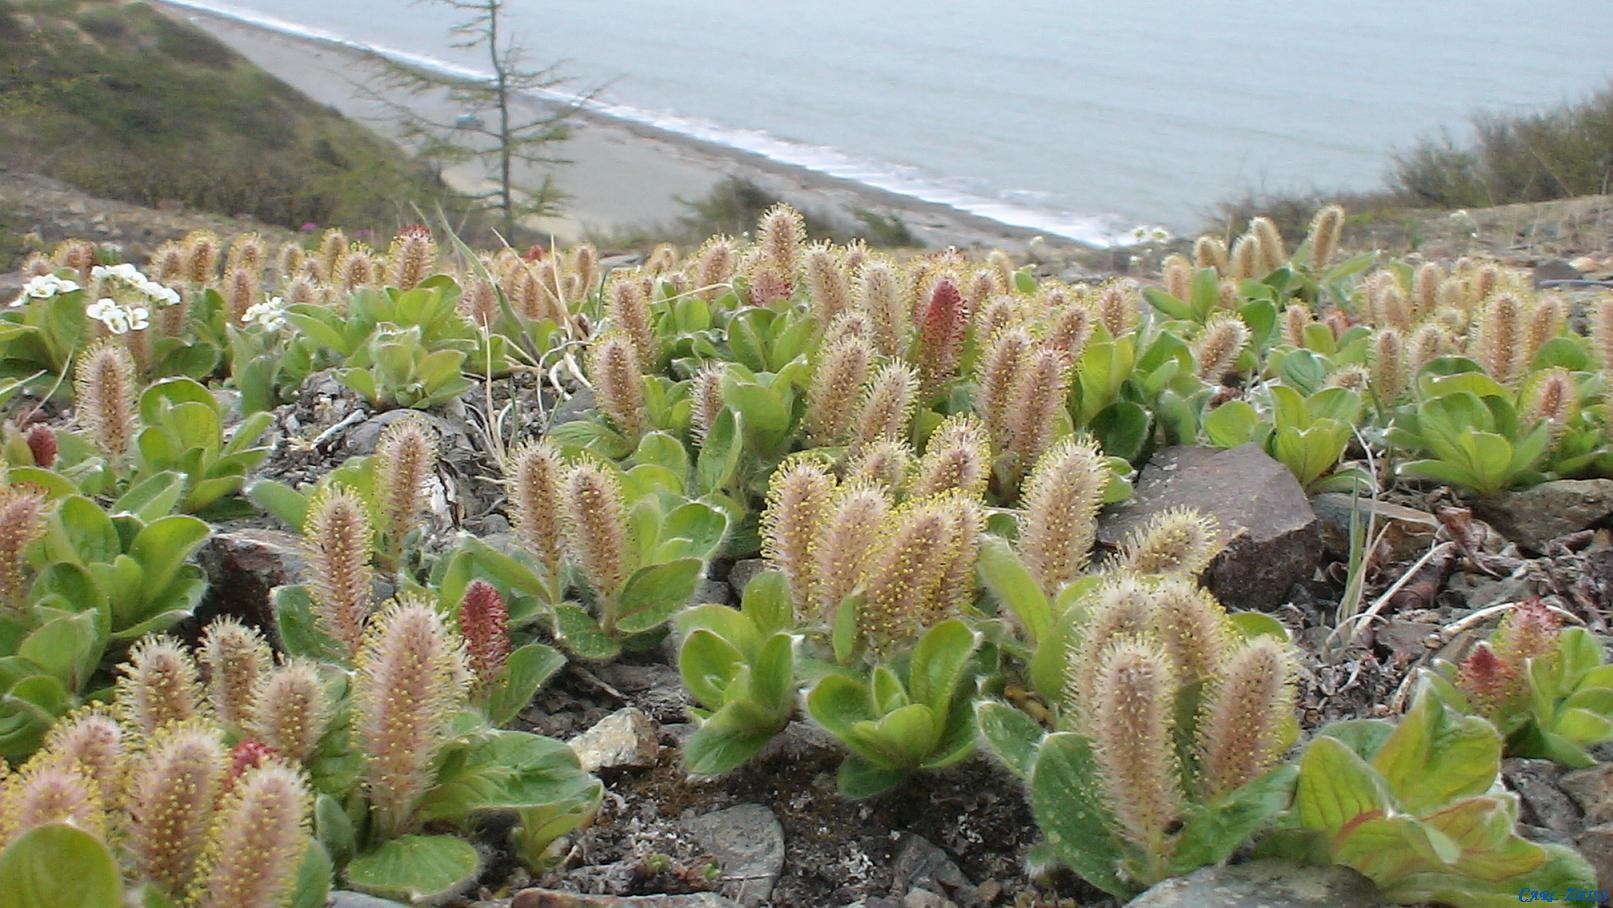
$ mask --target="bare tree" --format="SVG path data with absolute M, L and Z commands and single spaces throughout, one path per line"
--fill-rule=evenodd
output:
M 481 162 L 492 187 L 472 196 L 473 207 L 496 213 L 502 233 L 509 238 L 522 218 L 558 213 L 565 197 L 553 180 L 552 168 L 569 162 L 555 155 L 553 146 L 569 137 L 571 120 L 596 92 L 566 93 L 571 80 L 560 73 L 557 63 L 536 68 L 529 63 L 526 44 L 512 33 L 506 14 L 506 0 L 415 0 L 453 8 L 465 17 L 450 28 L 454 47 L 484 51 L 492 74 L 484 79 L 469 79 L 392 60 L 378 59 L 378 82 L 366 92 L 388 110 L 388 118 L 396 121 L 403 139 L 415 146 L 417 153 L 441 168 L 469 161 Z M 440 93 L 451 105 L 445 116 L 435 116 L 423 111 L 420 105 L 397 100 L 400 92 L 414 99 Z M 519 168 L 544 168 L 540 184 L 528 185 Z

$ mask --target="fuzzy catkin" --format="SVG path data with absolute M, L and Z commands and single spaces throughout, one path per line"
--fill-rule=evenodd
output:
M 615 595 L 629 573 L 629 556 L 627 510 L 619 480 L 609 468 L 591 460 L 584 459 L 574 463 L 567 472 L 562 497 L 562 511 L 568 552 L 591 587 L 602 598 Z
M 975 377 L 975 405 L 985 422 L 993 444 L 1000 450 L 1007 449 L 1009 442 L 1007 427 L 1009 411 L 1024 363 L 1033 346 L 1032 338 L 1027 330 L 1020 326 L 1002 330 L 991 336 L 977 365 Z
M 1314 216 L 1309 228 L 1310 264 L 1313 270 L 1320 271 L 1328 266 L 1338 249 L 1339 239 L 1345 216 L 1344 209 L 1336 205 L 1322 207 Z
M 808 437 L 816 446 L 828 446 L 842 443 L 849 434 L 856 413 L 855 406 L 858 394 L 867 379 L 875 351 L 861 337 L 849 336 L 840 338 L 830 344 L 818 355 L 816 367 L 808 389 L 804 425 Z
M 858 449 L 878 441 L 906 441 L 910 433 L 918 388 L 918 376 L 913 368 L 901 360 L 893 360 L 881 367 L 869 382 L 861 398 L 853 424 L 854 447 Z
M 722 383 L 726 370 L 726 364 L 714 363 L 702 367 L 691 380 L 690 390 L 691 412 L 691 437 L 697 445 L 703 445 L 725 405 L 722 388 Z
M 142 751 L 135 757 L 129 780 L 129 835 L 126 839 L 139 875 L 155 884 L 164 893 L 175 898 L 183 896 L 193 882 L 206 847 L 215 804 L 221 794 L 230 759 L 218 729 L 205 721 L 193 721 L 163 726 L 153 734 Z
M 873 327 L 873 343 L 882 356 L 897 356 L 905 350 L 909 328 L 911 306 L 903 291 L 902 282 L 895 267 L 888 259 L 878 258 L 865 263 L 858 273 L 855 284 L 855 306 L 867 315 Z
M 26 552 L 29 546 L 43 536 L 46 527 L 44 501 L 39 493 L 5 485 L 4 476 L 0 474 L 0 606 L 18 609 L 23 608 L 28 590 Z
M 1128 538 L 1123 548 L 1123 561 L 1132 570 L 1140 574 L 1174 575 L 1195 577 L 1208 567 L 1222 545 L 1216 520 L 1210 516 L 1179 508 L 1160 512 Z
M 859 629 L 874 652 L 881 653 L 916 636 L 932 613 L 943 579 L 952 565 L 958 539 L 952 515 L 934 499 L 911 500 L 892 512 L 881 533 L 884 543 L 869 557 L 863 577 L 864 600 L 857 614 Z
M 620 334 L 613 333 L 599 339 L 591 349 L 588 359 L 588 372 L 595 389 L 599 408 L 607 417 L 615 428 L 630 439 L 637 439 L 645 430 L 645 404 L 642 371 L 636 348 Z
M 1250 331 L 1240 318 L 1231 315 L 1219 314 L 1210 318 L 1191 347 L 1200 379 L 1216 384 L 1236 367 L 1237 361 L 1250 341 Z
M 310 503 L 304 534 L 304 544 L 310 570 L 309 591 L 316 623 L 322 631 L 340 643 L 348 654 L 356 652 L 373 604 L 373 570 L 371 563 L 373 531 L 366 505 L 354 491 L 334 482 Z
M 1290 659 L 1282 644 L 1267 636 L 1250 639 L 1230 656 L 1217 682 L 1212 686 L 1199 727 L 1199 748 L 1201 769 L 1210 797 L 1228 792 L 1255 778 L 1278 758 L 1285 720 L 1295 708 Z
M 1043 347 L 1032 351 L 1019 371 L 1007 410 L 1003 446 L 1017 475 L 1030 467 L 1050 446 L 1059 415 L 1065 405 L 1073 375 L 1069 355 L 1057 348 Z
M 812 597 L 812 617 L 825 624 L 833 619 L 834 611 L 843 599 L 852 592 L 890 510 L 890 498 L 883 487 L 864 481 L 850 481 L 836 490 L 819 533 L 810 551 L 813 562 L 812 575 L 815 591 Z
M 120 461 L 131 453 L 138 428 L 135 387 L 135 363 L 126 349 L 109 339 L 98 343 L 80 356 L 75 373 L 75 390 L 80 422 L 88 428 L 98 447 L 109 460 Z
M 143 637 L 134 644 L 115 684 L 115 701 L 123 721 L 137 736 L 148 737 L 165 724 L 181 722 L 194 718 L 201 712 L 202 687 L 196 664 L 178 641 L 166 635 Z
M 946 419 L 931 436 L 924 453 L 919 462 L 911 493 L 914 497 L 938 494 L 955 489 L 970 497 L 978 497 L 984 493 L 991 474 L 991 444 L 985 425 L 979 419 L 967 414 L 955 414 Z
M 623 332 L 633 345 L 640 367 L 653 367 L 658 357 L 657 343 L 651 319 L 650 302 L 641 284 L 630 275 L 614 278 L 607 283 L 605 294 L 606 307 L 605 314 L 609 323 Z
M 1115 641 L 1100 654 L 1093 687 L 1092 720 L 1087 731 L 1093 741 L 1097 774 L 1121 833 L 1156 861 L 1165 853 L 1167 837 L 1183 810 L 1176 752 L 1172 740 L 1174 724 L 1173 709 L 1177 683 L 1165 652 L 1141 639 L 1129 638 Z
M 303 763 L 312 757 L 332 719 L 334 708 L 314 662 L 294 657 L 260 678 L 254 690 L 252 713 L 247 728 L 251 738 L 261 741 L 294 763 Z
M 392 558 L 396 561 L 401 555 L 404 541 L 426 508 L 428 491 L 437 466 L 437 439 L 434 432 L 422 418 L 409 417 L 396 421 L 385 430 L 376 445 L 377 474 L 381 489 L 381 510 L 385 524 L 382 529 Z
M 805 224 L 802 215 L 789 205 L 779 202 L 763 213 L 758 224 L 758 249 L 763 260 L 787 278 L 793 276 L 800 262 L 806 238 Z
M 363 780 L 380 836 L 393 837 L 411 828 L 413 809 L 432 784 L 434 763 L 449 738 L 453 717 L 467 703 L 469 674 L 461 640 L 447 629 L 439 612 L 426 601 L 406 597 L 379 614 L 365 635 L 357 658 L 353 686 L 354 732 L 365 759 Z
M 303 775 L 272 759 L 244 773 L 219 806 L 205 859 L 205 871 L 188 902 L 198 908 L 277 908 L 292 892 L 309 829 L 313 796 Z
M 1022 560 L 1046 596 L 1053 597 L 1062 586 L 1075 578 L 1086 566 L 1095 537 L 1097 513 L 1101 506 L 1109 472 L 1095 443 L 1086 437 L 1073 437 L 1062 440 L 1040 457 L 1022 489 L 1017 546 Z
M 512 522 L 515 535 L 522 548 L 534 556 L 552 578 L 557 577 L 563 552 L 561 505 L 561 491 L 564 480 L 565 466 L 558 451 L 545 441 L 531 441 L 523 444 L 514 452 L 506 466 L 505 480 L 507 484 Z
M 237 731 L 245 729 L 250 723 L 255 692 L 260 679 L 268 673 L 273 663 L 273 653 L 262 633 L 230 616 L 222 616 L 211 621 L 203 633 L 198 651 L 199 661 L 206 674 L 208 700 L 215 718 L 226 728 Z
M 816 552 L 822 527 L 829 514 L 836 483 L 823 463 L 816 458 L 803 456 L 789 459 L 775 471 L 769 482 L 766 507 L 761 518 L 762 553 L 768 565 L 784 573 L 794 600 L 799 603 L 810 602 L 817 587 Z

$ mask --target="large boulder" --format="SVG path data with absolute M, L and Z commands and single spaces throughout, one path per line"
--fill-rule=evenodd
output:
M 1296 865 L 1278 861 L 1256 861 L 1244 864 L 1205 867 L 1190 874 L 1161 882 L 1129 903 L 1129 908 L 1341 908 L 1386 908 L 1386 904 L 1371 881 L 1350 868 L 1335 865 L 1318 867 Z
M 307 569 L 301 539 L 289 533 L 273 529 L 241 528 L 220 531 L 211 536 L 198 552 L 197 561 L 209 577 L 209 592 L 204 611 L 208 616 L 217 614 L 230 615 L 263 629 L 275 626 L 269 596 L 274 587 L 301 582 L 306 579 Z
M 1179 446 L 1159 450 L 1140 474 L 1133 497 L 1100 517 L 1098 539 L 1104 545 L 1115 549 L 1157 514 L 1184 507 L 1216 519 L 1224 546 L 1205 573 L 1203 582 L 1230 608 L 1269 609 L 1285 602 L 1291 586 L 1312 576 L 1322 555 L 1321 526 L 1304 491 L 1287 469 L 1253 443 L 1229 449 Z

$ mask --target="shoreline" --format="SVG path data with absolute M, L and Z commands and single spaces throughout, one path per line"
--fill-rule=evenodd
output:
M 541 227 L 566 242 L 636 230 L 650 232 L 676 219 L 685 209 L 678 199 L 697 200 L 729 176 L 747 179 L 791 204 L 853 224 L 857 209 L 898 217 L 921 243 L 936 247 L 1025 249 L 1038 236 L 1044 249 L 1090 250 L 1104 248 L 990 220 L 982 216 L 772 160 L 761 155 L 583 109 L 575 116 L 571 137 L 558 144 L 554 155 L 572 162 L 553 170 L 556 186 L 569 195 L 564 216 L 541 220 Z M 159 9 L 203 29 L 270 74 L 319 102 L 368 125 L 396 141 L 385 107 L 356 83 L 373 54 L 334 40 L 299 35 L 159 0 Z M 387 103 L 453 114 L 445 98 L 388 92 Z M 447 170 L 445 177 L 462 191 L 486 184 L 474 165 Z

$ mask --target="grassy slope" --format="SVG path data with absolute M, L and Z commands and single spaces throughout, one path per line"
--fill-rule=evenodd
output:
M 0 65 L 0 165 L 49 175 L 94 194 L 149 205 L 169 202 L 294 227 L 307 222 L 383 228 L 411 219 L 410 202 L 430 210 L 444 193 L 440 182 L 383 138 L 284 85 L 203 32 L 142 4 L 102 0 L 0 0 L 0 44 L 9 50 Z

